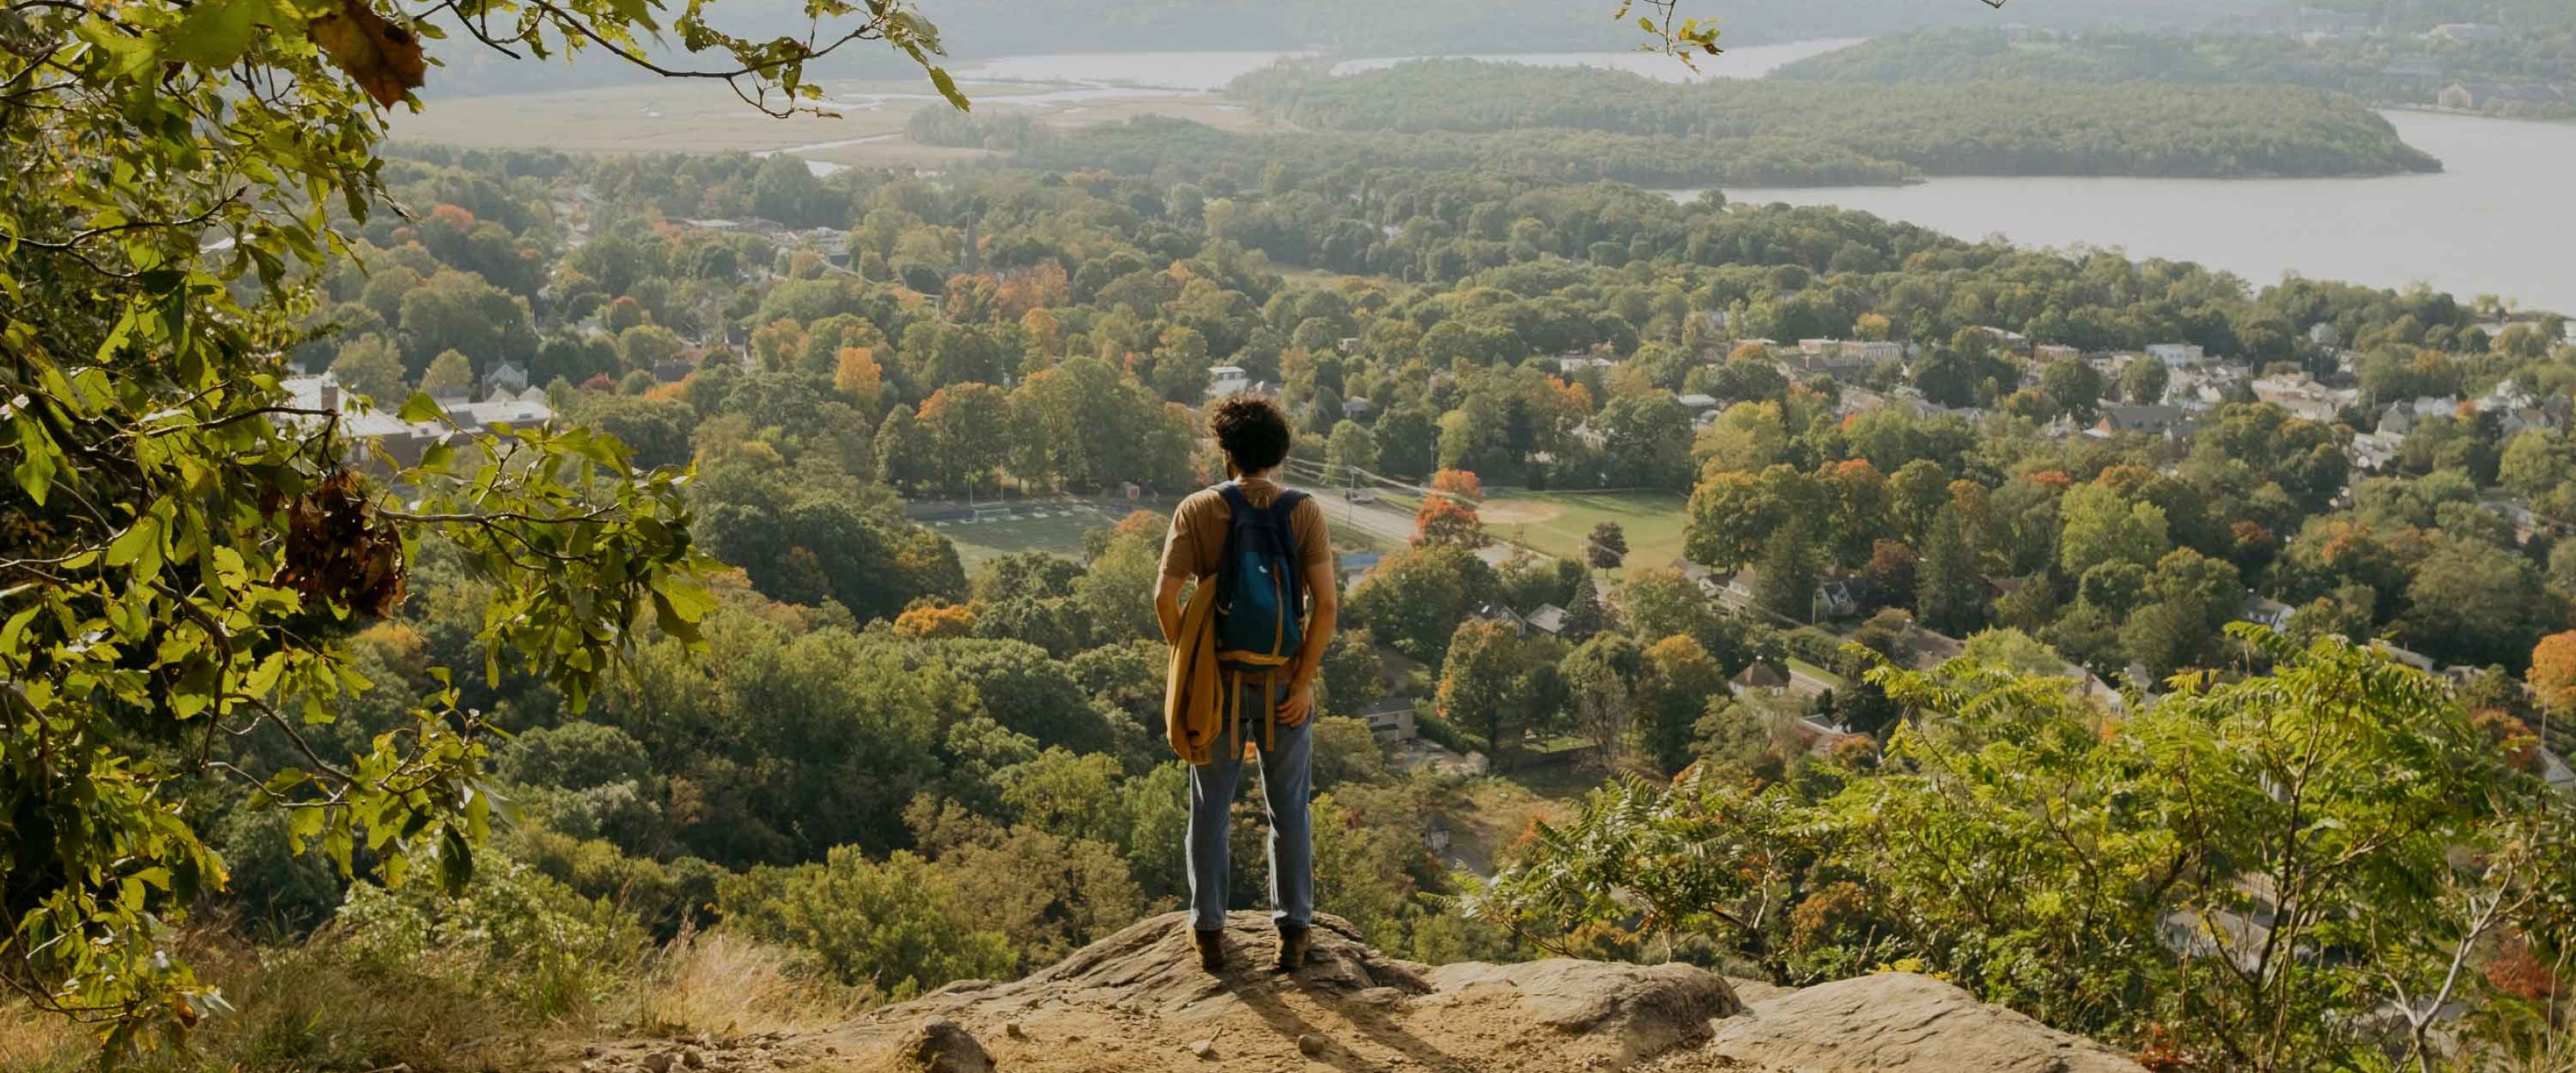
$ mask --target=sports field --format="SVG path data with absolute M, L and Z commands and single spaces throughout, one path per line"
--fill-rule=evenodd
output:
M 1003 555 L 1034 550 L 1072 559 L 1082 558 L 1085 533 L 1115 525 L 1121 515 L 1084 503 L 1070 502 L 988 512 L 980 521 L 964 517 L 926 521 L 922 524 L 952 541 L 967 572 L 972 576 L 984 562 Z
M 1478 512 L 1492 534 L 1559 557 L 1580 558 L 1591 530 L 1602 521 L 1615 521 L 1623 527 L 1629 548 L 1628 566 L 1663 566 L 1682 556 L 1687 498 L 1663 492 L 1513 492 L 1488 496 Z
M 1114 504 L 1114 509 L 1080 501 L 1064 501 L 987 509 L 979 520 L 970 515 L 927 518 L 920 523 L 952 541 L 969 576 L 989 559 L 1024 551 L 1037 551 L 1077 560 L 1083 556 L 1085 533 L 1113 526 L 1131 510 L 1142 509 L 1168 516 L 1172 503 Z M 1388 550 L 1392 546 L 1364 530 L 1336 525 L 1331 533 L 1335 553 Z

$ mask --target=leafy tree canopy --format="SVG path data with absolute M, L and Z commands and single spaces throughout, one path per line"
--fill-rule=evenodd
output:
M 427 84 L 430 41 L 461 30 L 492 49 L 541 57 L 600 51 L 665 75 L 724 79 L 754 107 L 780 113 L 820 97 L 804 65 L 854 40 L 879 41 L 911 57 L 957 103 L 930 23 L 893 0 L 812 3 L 815 37 L 757 40 L 725 33 L 695 4 L 676 12 L 595 0 L 464 0 L 449 27 L 383 14 L 364 0 L 218 0 L 83 4 L 18 0 L 0 18 L 0 141 L 9 159 L 0 194 L 0 527 L 0 679 L 0 796 L 4 974 L 45 1006 L 100 1025 L 111 1042 L 132 1042 L 148 1024 L 189 1024 L 214 1001 L 162 949 L 162 932 L 226 872 L 172 796 L 174 779 L 230 777 L 348 872 L 362 847 L 389 883 L 423 866 L 452 888 L 467 882 L 486 822 L 484 718 L 446 695 L 351 755 L 327 755 L 308 738 L 337 700 L 372 688 L 333 641 L 402 601 L 407 566 L 426 542 L 452 542 L 491 595 L 481 631 L 483 676 L 524 666 L 580 705 L 644 623 L 685 641 L 707 608 L 675 472 L 640 469 L 624 444 L 589 431 L 534 429 L 425 443 L 415 456 L 368 445 L 341 412 L 282 391 L 283 353 L 299 342 L 312 272 L 353 251 L 344 231 L 376 208 L 386 112 Z M 639 42 L 667 37 L 714 64 L 685 70 L 647 57 Z M 431 317 L 436 280 L 398 302 L 403 319 Z M 435 427 L 446 418 L 423 396 L 396 416 Z M 254 732 L 288 743 L 282 756 L 255 755 L 243 742 Z

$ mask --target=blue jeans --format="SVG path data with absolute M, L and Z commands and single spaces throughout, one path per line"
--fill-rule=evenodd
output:
M 1311 720 L 1297 726 L 1275 725 L 1275 742 L 1264 747 L 1265 691 L 1257 679 L 1239 686 L 1228 714 L 1237 721 L 1218 741 L 1213 762 L 1189 768 L 1189 823 L 1186 846 L 1194 926 L 1203 930 L 1223 928 L 1228 905 L 1229 851 L 1229 815 L 1243 769 L 1241 741 L 1259 746 L 1263 803 L 1269 818 L 1270 901 L 1274 921 L 1302 927 L 1310 925 L 1313 913 L 1312 853 L 1309 802 L 1311 795 Z M 1288 695 L 1284 685 L 1268 700 L 1271 709 Z

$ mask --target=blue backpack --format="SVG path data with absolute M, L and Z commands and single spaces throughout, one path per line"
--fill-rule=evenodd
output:
M 1282 490 L 1266 508 L 1254 506 L 1236 483 L 1229 481 L 1217 487 L 1230 509 L 1230 523 L 1216 577 L 1217 590 L 1215 620 L 1217 657 L 1221 668 L 1233 674 L 1269 674 L 1293 661 L 1302 640 L 1303 595 L 1292 519 L 1295 508 L 1306 498 L 1303 493 Z

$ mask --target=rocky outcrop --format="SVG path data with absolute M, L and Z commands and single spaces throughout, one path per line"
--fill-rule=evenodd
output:
M 1880 974 L 1827 983 L 1753 1002 L 1742 1016 L 1717 1022 L 1707 1052 L 1751 1065 L 1820 1070 L 1974 1070 L 1995 1073 L 2138 1073 L 2140 1067 L 2125 1055 L 2087 1039 L 2054 1031 L 2019 1013 L 1981 1003 L 1957 987 L 1917 974 Z
M 1508 965 L 1464 963 L 1440 967 L 1429 974 L 1434 991 L 1411 1005 L 1413 1013 L 1435 1021 L 1450 1013 L 1521 1020 L 1555 1033 L 1534 1042 L 1584 1064 L 1614 1067 L 1703 1042 L 1709 1037 L 1711 1020 L 1736 1015 L 1743 1008 L 1726 980 L 1691 966 L 1674 964 L 1647 966 L 1564 959 Z
M 1266 917 L 1236 913 L 1228 925 L 1229 968 L 1214 977 L 1198 968 L 1185 915 L 1170 914 L 1138 923 L 1040 972 L 1013 983 L 962 982 L 879 1013 L 836 1034 L 835 1046 L 862 1062 L 880 1053 L 899 1063 L 905 1055 L 882 1046 L 929 1018 L 942 1018 L 975 1032 L 1000 1070 L 1363 1069 L 1483 1070 L 1612 1069 L 1703 1043 L 1712 1020 L 1741 1010 L 1724 979 L 1687 966 L 1639 966 L 1559 959 L 1515 965 L 1460 964 L 1434 968 L 1387 957 L 1366 945 L 1346 920 L 1319 917 L 1307 965 L 1290 975 L 1271 971 L 1275 937 Z
M 706 1048 L 704 1069 L 1085 1073 L 1092 1071 L 1548 1071 L 1567 1070 L 1730 1071 L 1931 1070 L 2013 1073 L 2141 1073 L 2119 1053 L 1972 1000 L 1964 991 L 1925 977 L 1890 973 L 1799 990 L 1729 980 L 1687 965 L 1643 966 L 1562 959 L 1507 965 L 1467 963 L 1433 967 L 1385 957 L 1337 917 L 1319 918 L 1308 963 L 1292 974 L 1271 971 L 1274 936 L 1267 918 L 1247 912 L 1228 920 L 1229 968 L 1214 976 L 1199 969 L 1185 915 L 1172 913 L 1140 922 L 1024 979 L 1008 983 L 962 981 L 827 1033 L 761 1040 L 756 1047 Z M 698 1069 L 699 1053 L 638 1042 L 592 1055 L 580 1065 L 596 1073 L 625 1070 L 638 1057 Z

